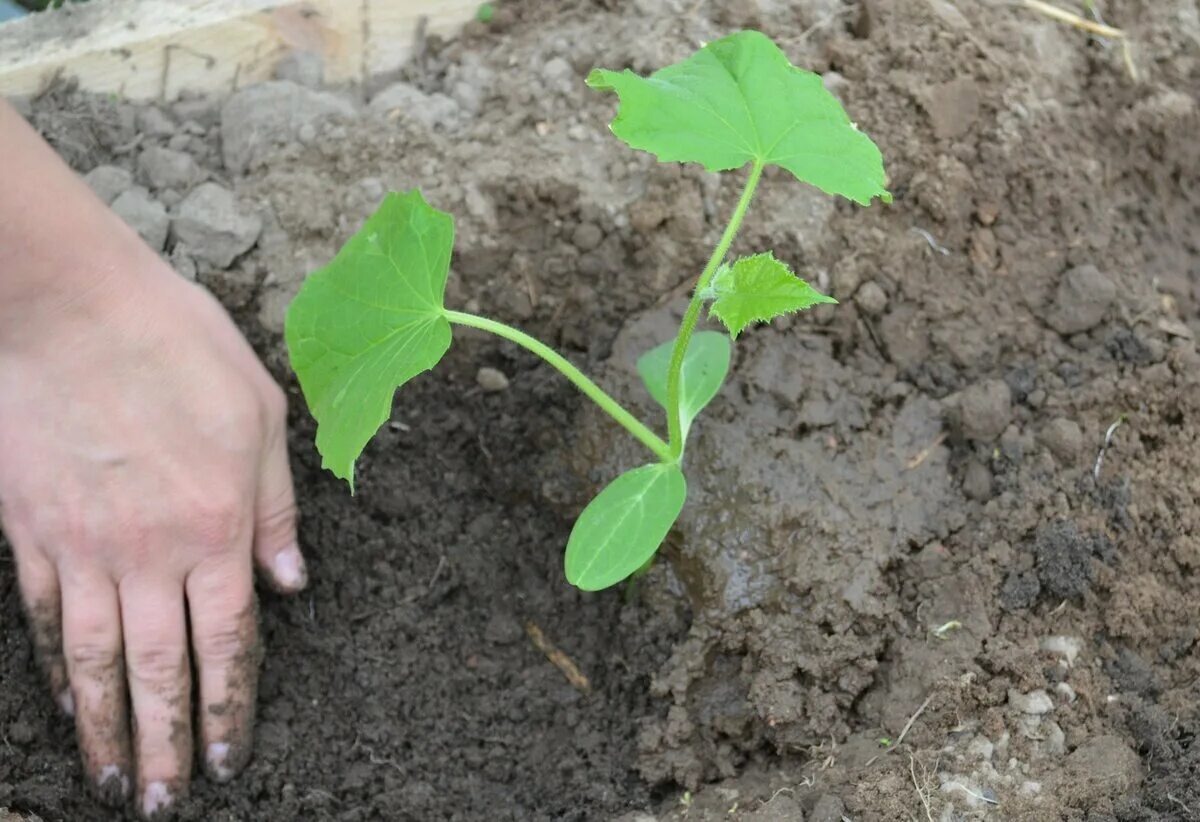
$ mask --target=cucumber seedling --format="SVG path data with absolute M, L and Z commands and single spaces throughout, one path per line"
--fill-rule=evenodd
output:
M 743 192 L 695 288 L 676 337 L 641 356 L 636 367 L 650 395 L 665 410 L 667 438 L 663 439 L 556 351 L 519 330 L 494 320 L 446 307 L 444 295 L 454 239 L 453 217 L 428 205 L 418 190 L 388 194 L 378 209 L 326 267 L 310 275 L 287 312 L 286 343 L 309 408 L 318 423 L 316 444 L 326 467 L 353 487 L 354 461 L 390 414 L 395 390 L 438 363 L 451 345 L 453 325 L 476 327 L 524 347 L 553 366 L 648 449 L 655 461 L 620 474 L 587 505 L 573 527 L 565 553 L 567 581 L 587 591 L 614 585 L 649 562 L 682 510 L 688 489 L 682 467 L 688 430 L 697 415 L 717 393 L 729 369 L 732 339 L 751 324 L 834 300 L 817 292 L 768 251 L 726 263 L 726 257 L 767 166 L 778 166 L 802 181 L 865 206 L 876 196 L 889 203 L 881 152 L 852 122 L 818 75 L 794 67 L 780 49 L 761 32 L 743 31 L 710 43 L 686 59 L 643 78 L 631 71 L 594 70 L 586 80 L 590 88 L 617 93 L 620 105 L 610 130 L 630 147 L 652 153 L 662 162 L 698 163 L 711 173 L 748 168 Z M 729 334 L 694 330 L 704 307 L 728 329 Z

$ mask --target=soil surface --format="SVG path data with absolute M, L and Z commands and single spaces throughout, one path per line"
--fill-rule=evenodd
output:
M 386 819 L 859 820 L 1179 820 L 1200 818 L 1200 353 L 1200 15 L 1193 0 L 1112 0 L 1094 5 L 1127 33 L 1131 52 L 1014 4 L 928 0 L 646 0 L 549 3 L 515 0 L 453 42 L 430 40 L 405 72 L 362 89 L 313 90 L 320 68 L 301 58 L 284 67 L 282 83 L 145 109 L 55 89 L 27 106 L 35 124 L 177 267 L 223 300 L 294 397 L 292 446 L 312 588 L 294 601 L 263 593 L 264 663 L 255 756 L 244 777 L 222 789 L 198 779 L 179 817 L 196 820 Z M 694 429 L 689 504 L 659 563 L 633 586 L 585 596 L 564 583 L 560 562 L 572 515 L 604 481 L 645 457 L 548 367 L 492 337 L 460 332 L 443 366 L 403 390 L 390 423 L 360 461 L 358 497 L 318 468 L 311 422 L 288 372 L 280 335 L 284 308 L 308 270 L 324 263 L 388 190 L 420 186 L 431 203 L 456 215 L 458 236 L 448 301 L 518 325 L 555 345 L 653 420 L 631 366 L 639 351 L 664 340 L 738 193 L 740 178 L 654 164 L 606 133 L 615 101 L 587 91 L 581 80 L 593 65 L 650 71 L 733 29 L 755 26 L 777 39 L 796 64 L 818 71 L 885 154 L 895 203 L 860 210 L 769 171 L 736 250 L 769 249 L 842 301 L 739 337 L 731 380 Z M 84 789 L 70 729 L 42 688 L 20 615 L 11 561 L 0 555 L 0 806 L 51 820 L 124 818 L 98 807 Z M 538 633 L 579 666 L 591 690 L 574 686 L 530 637 Z

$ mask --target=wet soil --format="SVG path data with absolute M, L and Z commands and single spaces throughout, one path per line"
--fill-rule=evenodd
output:
M 32 105 L 34 121 L 81 172 L 105 162 L 136 169 L 141 143 L 175 143 L 265 221 L 257 246 L 225 271 L 169 247 L 174 262 L 220 296 L 294 397 L 292 447 L 313 586 L 297 601 L 263 595 L 264 669 L 254 759 L 242 779 L 223 789 L 198 781 L 180 816 L 187 819 L 1185 820 L 1200 817 L 1200 670 L 1196 603 L 1200 578 L 1200 187 L 1200 16 L 1190 0 L 1109 0 L 1104 19 L 1128 30 L 1135 81 L 1119 47 L 1010 4 L 804 0 L 525 2 L 504 4 L 493 24 L 427 47 L 401 78 L 433 98 L 442 114 L 339 118 L 259 152 L 242 175 L 223 167 L 218 105 L 196 100 L 162 108 L 175 129 L 137 138 L 144 111 L 58 91 Z M 477 308 L 547 339 L 651 418 L 631 368 L 636 353 L 669 337 L 689 285 L 719 233 L 741 181 L 652 163 L 606 134 L 613 101 L 585 92 L 581 78 L 593 64 L 649 71 L 736 27 L 761 26 L 802 66 L 818 70 L 884 152 L 896 203 L 863 211 L 769 172 L 737 250 L 771 249 L 842 302 L 739 337 L 732 379 L 694 430 L 690 502 L 659 563 L 633 587 L 584 596 L 562 580 L 561 555 L 572 515 L 603 481 L 644 456 L 537 360 L 483 335 L 459 334 L 443 367 L 405 388 L 389 424 L 362 460 L 357 498 L 321 470 L 279 339 L 281 312 L 306 271 L 326 260 L 389 188 L 417 187 L 459 221 L 449 304 Z M 0 805 L 48 819 L 112 819 L 86 796 L 69 729 L 40 688 L 7 557 L 0 560 Z M 590 693 L 573 686 L 529 637 L 532 624 L 590 679 Z M 507 375 L 508 389 L 487 393 L 475 380 L 484 365 Z M 152 191 L 169 208 L 181 192 Z

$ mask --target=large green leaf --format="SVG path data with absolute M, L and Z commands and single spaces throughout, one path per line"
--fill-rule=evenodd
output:
M 613 133 L 632 147 L 656 154 L 661 161 L 696 162 L 711 171 L 735 169 L 753 161 L 781 166 L 802 181 L 867 206 L 877 196 L 890 203 L 881 155 L 874 143 L 851 122 L 838 100 L 824 88 L 820 76 L 794 67 L 771 40 L 757 31 L 743 31 L 713 42 L 686 59 L 643 78 L 629 70 L 617 72 L 597 68 L 586 79 L 591 88 L 616 91 L 620 98 L 620 109 L 611 126 Z
M 685 441 L 692 421 L 718 392 L 729 370 L 731 351 L 729 340 L 724 334 L 711 331 L 699 331 L 692 336 L 685 354 L 680 377 L 680 410 L 682 434 Z M 667 385 L 670 360 L 674 344 L 673 340 L 647 351 L 638 359 L 637 369 L 649 393 L 663 408 L 667 408 Z
M 292 365 L 298 376 L 309 408 L 318 423 L 316 443 L 325 467 L 353 486 L 353 464 L 373 435 L 389 417 L 394 391 L 418 374 L 435 366 L 451 344 L 451 329 L 443 314 L 444 293 L 454 236 L 453 217 L 428 205 L 417 189 L 404 194 L 391 193 L 328 265 L 309 276 L 287 312 L 285 334 Z
M 607 486 L 589 503 L 576 522 L 570 536 L 565 556 L 565 573 L 569 582 L 583 590 L 594 591 L 614 585 L 640 569 L 654 554 L 676 520 L 686 500 L 686 480 L 677 465 L 660 463 L 643 466 L 623 473 Z
M 837 304 L 836 300 L 817 291 L 806 282 L 794 275 L 788 267 L 768 252 L 738 259 L 732 266 L 723 266 L 714 278 L 707 296 L 714 298 L 709 312 L 726 326 L 734 339 L 751 322 L 767 322 L 779 316 L 805 309 L 820 303 Z

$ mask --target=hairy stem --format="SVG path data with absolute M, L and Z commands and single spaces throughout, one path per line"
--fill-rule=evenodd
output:
M 698 281 L 680 327 L 672 352 L 668 374 L 667 411 L 671 461 L 678 461 L 683 454 L 684 442 L 680 412 L 680 385 L 683 362 L 704 301 L 703 293 L 709 286 L 719 266 L 723 262 L 744 218 L 763 171 L 763 164 L 757 160 L 752 167 L 744 189 L 725 230 Z
M 446 310 L 444 315 L 450 322 L 483 330 L 497 335 L 523 347 L 540 357 L 560 372 L 603 410 L 664 462 L 675 462 L 670 446 L 555 350 L 527 334 L 504 324 L 468 313 Z

